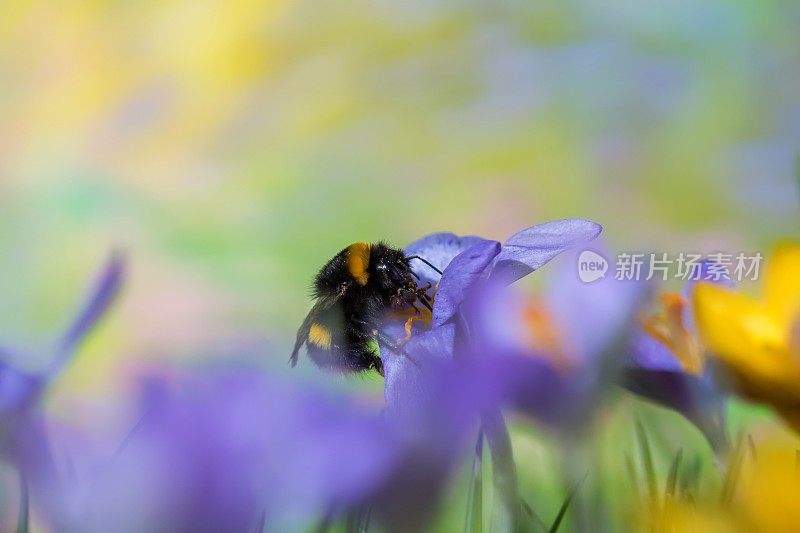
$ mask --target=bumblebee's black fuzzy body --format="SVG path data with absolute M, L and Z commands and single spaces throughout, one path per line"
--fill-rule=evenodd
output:
M 383 368 L 379 353 L 374 349 L 379 322 L 387 310 L 396 305 L 411 303 L 419 297 L 419 290 L 413 279 L 409 259 L 402 251 L 390 247 L 383 243 L 354 243 L 335 255 L 319 272 L 314 280 L 313 293 L 315 304 L 299 329 L 291 359 L 292 365 L 296 364 L 300 348 L 306 343 L 308 355 L 321 368 L 349 373 L 376 370 L 383 375 Z

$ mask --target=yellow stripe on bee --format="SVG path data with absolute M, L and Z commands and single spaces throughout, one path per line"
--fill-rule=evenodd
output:
M 367 284 L 369 277 L 368 268 L 370 259 L 371 247 L 369 243 L 360 242 L 351 245 L 347 248 L 346 259 L 348 271 L 353 278 L 359 285 L 363 286 Z
M 330 349 L 332 342 L 332 334 L 330 329 L 318 323 L 312 323 L 309 331 L 308 340 L 311 343 L 323 349 Z

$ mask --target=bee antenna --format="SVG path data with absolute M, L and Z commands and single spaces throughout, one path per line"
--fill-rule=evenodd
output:
M 414 255 L 416 256 L 409 256 L 408 258 L 409 260 L 413 259 L 417 259 L 421 261 L 427 265 L 441 276 L 442 275 L 442 271 L 435 267 L 435 266 L 425 259 L 419 256 Z

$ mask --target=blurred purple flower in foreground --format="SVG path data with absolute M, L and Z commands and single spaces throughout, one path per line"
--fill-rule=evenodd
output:
M 120 255 L 114 254 L 98 275 L 80 311 L 52 349 L 54 356 L 48 367 L 36 372 L 23 371 L 11 364 L 7 359 L 24 357 L 25 353 L 16 349 L 0 348 L 0 415 L 0 452 L 4 458 L 17 468 L 22 476 L 34 491 L 34 499 L 40 496 L 42 505 L 53 508 L 59 481 L 49 445 L 44 417 L 39 406 L 39 401 L 50 381 L 55 378 L 69 361 L 85 337 L 96 325 L 108 309 L 119 291 L 123 279 L 124 261 Z
M 689 280 L 679 294 L 664 293 L 660 296 L 664 314 L 648 318 L 634 337 L 630 347 L 630 358 L 624 372 L 623 381 L 625 388 L 656 403 L 675 410 L 692 422 L 700 429 L 716 451 L 724 451 L 729 443 L 725 430 L 725 411 L 726 397 L 717 384 L 711 368 L 705 365 L 703 350 L 696 333 L 694 319 L 690 303 L 695 282 Z M 705 279 L 710 263 L 702 262 L 696 279 Z M 721 279 L 717 283 L 732 285 L 729 280 Z
M 569 431 L 585 431 L 602 395 L 614 384 L 630 329 L 628 325 L 640 306 L 647 289 L 644 284 L 618 281 L 608 276 L 589 284 L 581 282 L 577 274 L 577 254 L 570 253 L 561 258 L 555 266 L 554 276 L 542 297 L 535 299 L 518 291 L 498 288 L 492 284 L 481 289 L 467 304 L 464 312 L 470 338 L 471 359 L 485 361 L 486 373 L 507 380 L 504 393 L 518 409 L 553 428 Z M 498 370 L 505 366 L 509 367 L 504 373 Z
M 419 441 L 392 424 L 376 409 L 308 383 L 278 379 L 254 368 L 217 368 L 182 374 L 169 389 L 149 387 L 142 418 L 125 441 L 124 446 L 99 470 L 69 488 L 70 513 L 57 521 L 79 531 L 245 531 L 305 531 L 328 518 L 338 519 L 366 508 L 385 531 L 421 531 L 438 504 L 438 491 L 447 480 L 448 466 L 458 458 L 461 438 L 474 419 L 475 402 L 460 402 L 451 394 L 440 399 L 441 408 L 426 412 L 426 430 L 438 428 Z M 450 393 L 467 392 L 462 389 L 447 389 Z
M 326 512 L 337 512 L 376 502 L 376 497 L 396 475 L 405 450 L 374 410 L 306 384 L 281 381 L 256 369 L 216 369 L 182 376 L 182 382 L 148 402 L 142 420 L 110 463 L 78 489 L 76 523 L 81 531 L 254 531 L 261 522 L 268 531 L 301 530 Z

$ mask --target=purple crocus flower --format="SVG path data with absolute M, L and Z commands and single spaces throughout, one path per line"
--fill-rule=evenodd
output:
M 300 383 L 283 381 L 254 369 L 217 368 L 212 371 L 183 374 L 171 390 L 163 391 L 147 402 L 143 417 L 112 462 L 78 489 L 76 527 L 83 531 L 255 531 L 260 523 L 269 531 L 301 530 L 331 511 L 337 513 L 371 502 L 395 475 L 404 456 L 401 442 L 393 437 L 376 411 L 354 403 L 352 399 Z
M 324 390 L 314 384 L 284 380 L 256 369 L 227 367 L 178 374 L 169 390 L 150 392 L 141 421 L 125 441 L 125 445 L 106 466 L 71 491 L 74 514 L 70 516 L 72 529 L 83 531 L 262 531 L 304 531 L 327 515 L 336 519 L 359 508 L 371 508 L 372 519 L 388 531 L 419 531 L 431 516 L 442 474 L 441 458 L 445 451 L 453 456 L 452 437 L 460 432 L 457 421 L 462 408 L 448 409 L 449 429 L 436 431 L 423 442 L 437 445 L 434 449 L 400 431 L 375 409 L 346 395 Z
M 439 284 L 436 296 L 433 325 L 437 326 L 453 317 L 468 290 L 479 281 L 489 278 L 503 284 L 510 284 L 540 268 L 563 252 L 585 244 L 597 238 L 603 229 L 598 223 L 580 219 L 564 219 L 532 226 L 509 237 L 502 246 L 497 242 L 474 236 L 459 237 L 451 233 L 437 233 L 424 237 L 405 248 L 406 255 L 423 257 L 441 271 L 449 270 L 446 275 L 440 277 L 424 264 L 413 263 L 414 270 L 422 283 L 429 282 L 433 285 Z
M 52 512 L 58 504 L 55 499 L 59 482 L 49 444 L 44 417 L 38 402 L 51 380 L 55 378 L 68 362 L 82 341 L 103 316 L 119 291 L 124 271 L 124 261 L 120 255 L 115 254 L 102 269 L 78 314 L 52 349 L 55 356 L 46 368 L 33 372 L 22 370 L 11 364 L 8 359 L 21 357 L 25 353 L 14 349 L 0 348 L 0 402 L 0 453 L 3 458 L 15 466 L 32 489 L 34 500 L 38 497 L 45 508 Z
M 399 353 L 382 347 L 386 377 L 385 393 L 387 418 L 429 449 L 440 450 L 438 442 L 450 447 L 438 452 L 437 479 L 442 480 L 457 462 L 480 420 L 496 420 L 498 411 L 507 406 L 563 432 L 579 432 L 586 428 L 602 394 L 614 385 L 630 323 L 648 287 L 641 284 L 620 282 L 608 277 L 588 285 L 578 280 L 576 255 L 566 254 L 546 295 L 536 302 L 503 283 L 508 279 L 485 274 L 498 254 L 498 244 L 491 241 L 474 241 L 470 247 L 453 258 L 444 271 L 437 294 L 430 327 L 418 327 Z M 517 504 L 512 490 L 503 498 L 512 515 Z M 499 491 L 504 481 L 495 479 Z M 437 493 L 441 492 L 442 482 L 438 480 Z
M 643 300 L 647 287 L 640 283 L 618 281 L 612 277 L 605 277 L 590 283 L 583 283 L 577 275 L 577 253 L 568 253 L 559 259 L 544 295 L 537 300 L 510 288 L 500 288 L 492 284 L 481 287 L 465 305 L 464 313 L 468 324 L 471 341 L 469 345 L 474 359 L 483 360 L 487 374 L 493 372 L 506 383 L 508 399 L 523 412 L 555 428 L 570 431 L 585 428 L 601 395 L 606 392 L 620 366 L 620 356 L 630 331 L 629 324 Z
M 598 224 L 583 220 L 571 219 L 537 225 L 516 234 L 502 244 L 475 236 L 459 237 L 449 233 L 434 234 L 413 243 L 405 249 L 408 256 L 421 256 L 443 272 L 440 279 L 427 265 L 414 263 L 415 271 L 422 281 L 436 285 L 434 304 L 429 323 L 414 322 L 410 340 L 399 351 L 383 346 L 381 353 L 385 374 L 385 402 L 387 419 L 421 448 L 434 451 L 435 460 L 428 468 L 430 480 L 426 497 L 434 500 L 440 493 L 449 470 L 456 463 L 470 429 L 476 429 L 478 418 L 487 414 L 497 421 L 497 411 L 511 387 L 505 386 L 530 372 L 539 375 L 539 371 L 547 372 L 547 368 L 513 368 L 519 360 L 509 359 L 508 364 L 489 368 L 483 359 L 457 361 L 457 355 L 471 355 L 469 332 L 461 304 L 470 299 L 480 285 L 505 286 L 539 268 L 561 253 L 589 242 L 599 235 L 601 228 Z M 400 323 L 389 321 L 385 326 L 388 334 L 402 337 Z M 506 503 L 513 513 L 518 503 L 512 499 Z
M 697 337 L 692 309 L 688 303 L 691 299 L 695 281 L 689 280 L 679 294 L 663 294 L 661 298 L 664 310 L 663 316 L 651 317 L 634 336 L 629 349 L 630 357 L 623 374 L 623 386 L 630 391 L 656 403 L 679 412 L 699 428 L 716 451 L 724 451 L 728 444 L 726 432 L 725 413 L 726 398 L 716 382 L 712 368 L 705 365 L 701 346 Z M 710 262 L 702 262 L 696 276 L 698 280 L 712 279 L 708 275 Z M 720 278 L 715 282 L 727 285 L 733 284 L 729 279 Z
M 503 287 L 534 270 L 563 252 L 584 247 L 600 233 L 600 226 L 583 220 L 567 220 L 535 226 L 512 237 L 504 245 L 476 237 L 459 238 L 449 234 L 439 234 L 424 238 L 408 247 L 407 253 L 424 257 L 444 270 L 436 294 L 430 329 L 418 328 L 404 350 L 409 357 L 383 349 L 386 374 L 386 410 L 409 410 L 408 406 L 421 401 L 422 363 L 434 357 L 449 358 L 456 352 L 476 359 L 476 366 L 485 365 L 484 385 L 500 393 L 500 382 L 508 382 L 508 393 L 517 404 L 528 406 L 530 414 L 551 423 L 581 420 L 580 413 L 593 402 L 595 393 L 608 383 L 609 356 L 621 353 L 623 335 L 646 290 L 641 284 L 621 282 L 608 277 L 589 284 L 581 282 L 577 274 L 577 253 L 569 254 L 547 294 L 536 306 L 521 294 Z M 416 273 L 431 278 L 422 265 Z M 544 396 L 541 391 L 562 392 Z M 527 376 L 524 384 L 516 376 Z M 494 377 L 498 378 L 492 386 L 488 382 Z
M 580 219 L 565 219 L 536 225 L 512 235 L 504 244 L 475 236 L 460 237 L 450 233 L 435 233 L 418 240 L 406 247 L 405 252 L 408 256 L 420 256 L 444 273 L 440 276 L 427 265 L 415 262 L 411 265 L 421 284 L 428 283 L 436 287 L 435 301 L 430 326 L 436 328 L 451 320 L 458 312 L 461 303 L 472 288 L 479 282 L 491 279 L 499 284 L 509 284 L 540 268 L 564 251 L 583 245 L 595 239 L 603 229 L 598 223 Z

